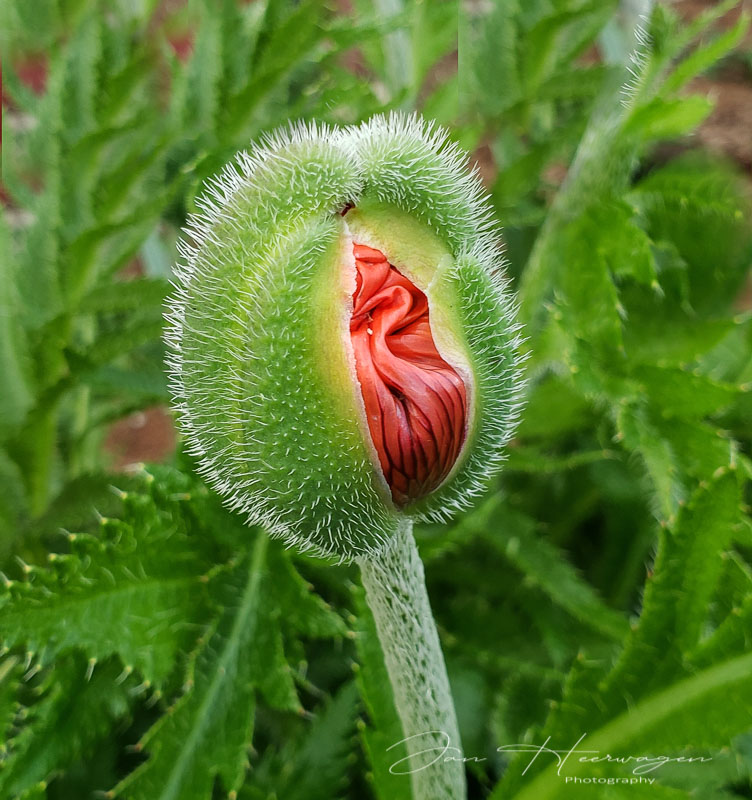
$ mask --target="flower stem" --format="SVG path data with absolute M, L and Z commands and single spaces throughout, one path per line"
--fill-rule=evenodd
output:
M 388 548 L 376 558 L 359 560 L 367 601 L 373 614 L 404 735 L 409 759 L 395 767 L 401 772 L 410 772 L 414 800 L 463 800 L 466 796 L 466 783 L 456 716 L 443 657 L 426 590 L 423 566 L 412 534 L 412 523 L 408 521 L 393 539 Z

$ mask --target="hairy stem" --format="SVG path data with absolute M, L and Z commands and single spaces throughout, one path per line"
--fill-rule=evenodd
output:
M 423 567 L 412 534 L 412 523 L 408 521 L 379 558 L 359 560 L 368 604 L 374 617 L 407 747 L 408 759 L 395 767 L 395 771 L 410 773 L 414 800 L 463 800 L 466 796 L 466 786 L 458 728 L 445 665 L 426 590 Z
M 588 209 L 624 192 L 635 169 L 640 140 L 624 133 L 624 125 L 639 92 L 646 90 L 628 62 L 637 42 L 637 31 L 651 11 L 653 0 L 623 0 L 620 8 L 626 27 L 620 29 L 624 62 L 621 69 L 608 81 L 597 102 L 566 178 L 550 209 L 536 240 L 522 276 L 519 292 L 521 314 L 529 335 L 537 333 L 548 320 L 548 301 L 558 278 L 561 232 Z M 634 67 L 639 74 L 643 67 Z

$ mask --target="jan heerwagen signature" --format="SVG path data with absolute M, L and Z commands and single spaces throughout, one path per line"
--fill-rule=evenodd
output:
M 670 763 L 704 763 L 714 760 L 709 756 L 674 756 L 650 754 L 638 755 L 615 755 L 581 747 L 587 736 L 585 732 L 570 748 L 562 750 L 550 746 L 551 736 L 539 745 L 524 743 L 502 745 L 496 748 L 496 753 L 505 754 L 527 753 L 530 757 L 522 772 L 523 776 L 539 758 L 550 759 L 556 766 L 556 773 L 568 781 L 581 779 L 565 776 L 564 769 L 566 765 L 615 763 L 629 767 L 629 771 L 635 778 L 647 775 Z M 410 754 L 393 762 L 388 769 L 392 774 L 406 775 L 426 769 L 434 765 L 452 761 L 473 762 L 485 762 L 487 757 L 463 755 L 461 750 L 452 744 L 450 736 L 443 731 L 429 731 L 412 735 L 392 744 L 387 752 L 401 745 L 410 743 Z M 648 778 L 646 782 L 652 783 L 655 779 Z

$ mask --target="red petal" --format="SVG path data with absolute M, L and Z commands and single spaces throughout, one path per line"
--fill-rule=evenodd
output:
M 393 266 L 379 250 L 354 243 L 353 249 L 357 271 L 356 286 L 350 329 L 356 364 L 370 432 L 384 474 L 396 504 L 402 506 L 434 490 L 446 478 L 457 458 L 464 440 L 467 409 L 466 389 L 462 378 L 438 353 L 431 332 L 427 297 Z

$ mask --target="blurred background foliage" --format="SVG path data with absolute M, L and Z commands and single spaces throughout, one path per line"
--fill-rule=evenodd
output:
M 2 4 L 4 137 L 0 239 L 0 797 L 15 798 L 252 799 L 409 798 L 408 778 L 389 774 L 400 732 L 377 640 L 355 569 L 290 554 L 222 509 L 173 444 L 162 363 L 162 313 L 179 227 L 194 207 L 202 182 L 257 135 L 295 118 L 350 123 L 387 109 L 417 110 L 441 123 L 474 155 L 505 228 L 509 271 L 519 295 L 529 350 L 527 408 L 504 473 L 477 508 L 446 526 L 425 527 L 417 533 L 457 703 L 472 798 L 643 797 L 752 798 L 752 526 L 749 515 L 752 425 L 751 209 L 752 49 L 747 18 L 737 3 L 680 2 L 672 5 L 608 0 L 341 0 L 188 0 L 7 0 Z M 565 785 L 550 758 L 498 753 L 497 747 L 526 742 L 566 750 L 587 734 L 583 747 L 619 755 L 705 755 L 712 762 L 661 766 L 654 786 Z M 630 776 L 625 765 L 568 765 L 567 774 L 586 777 Z

